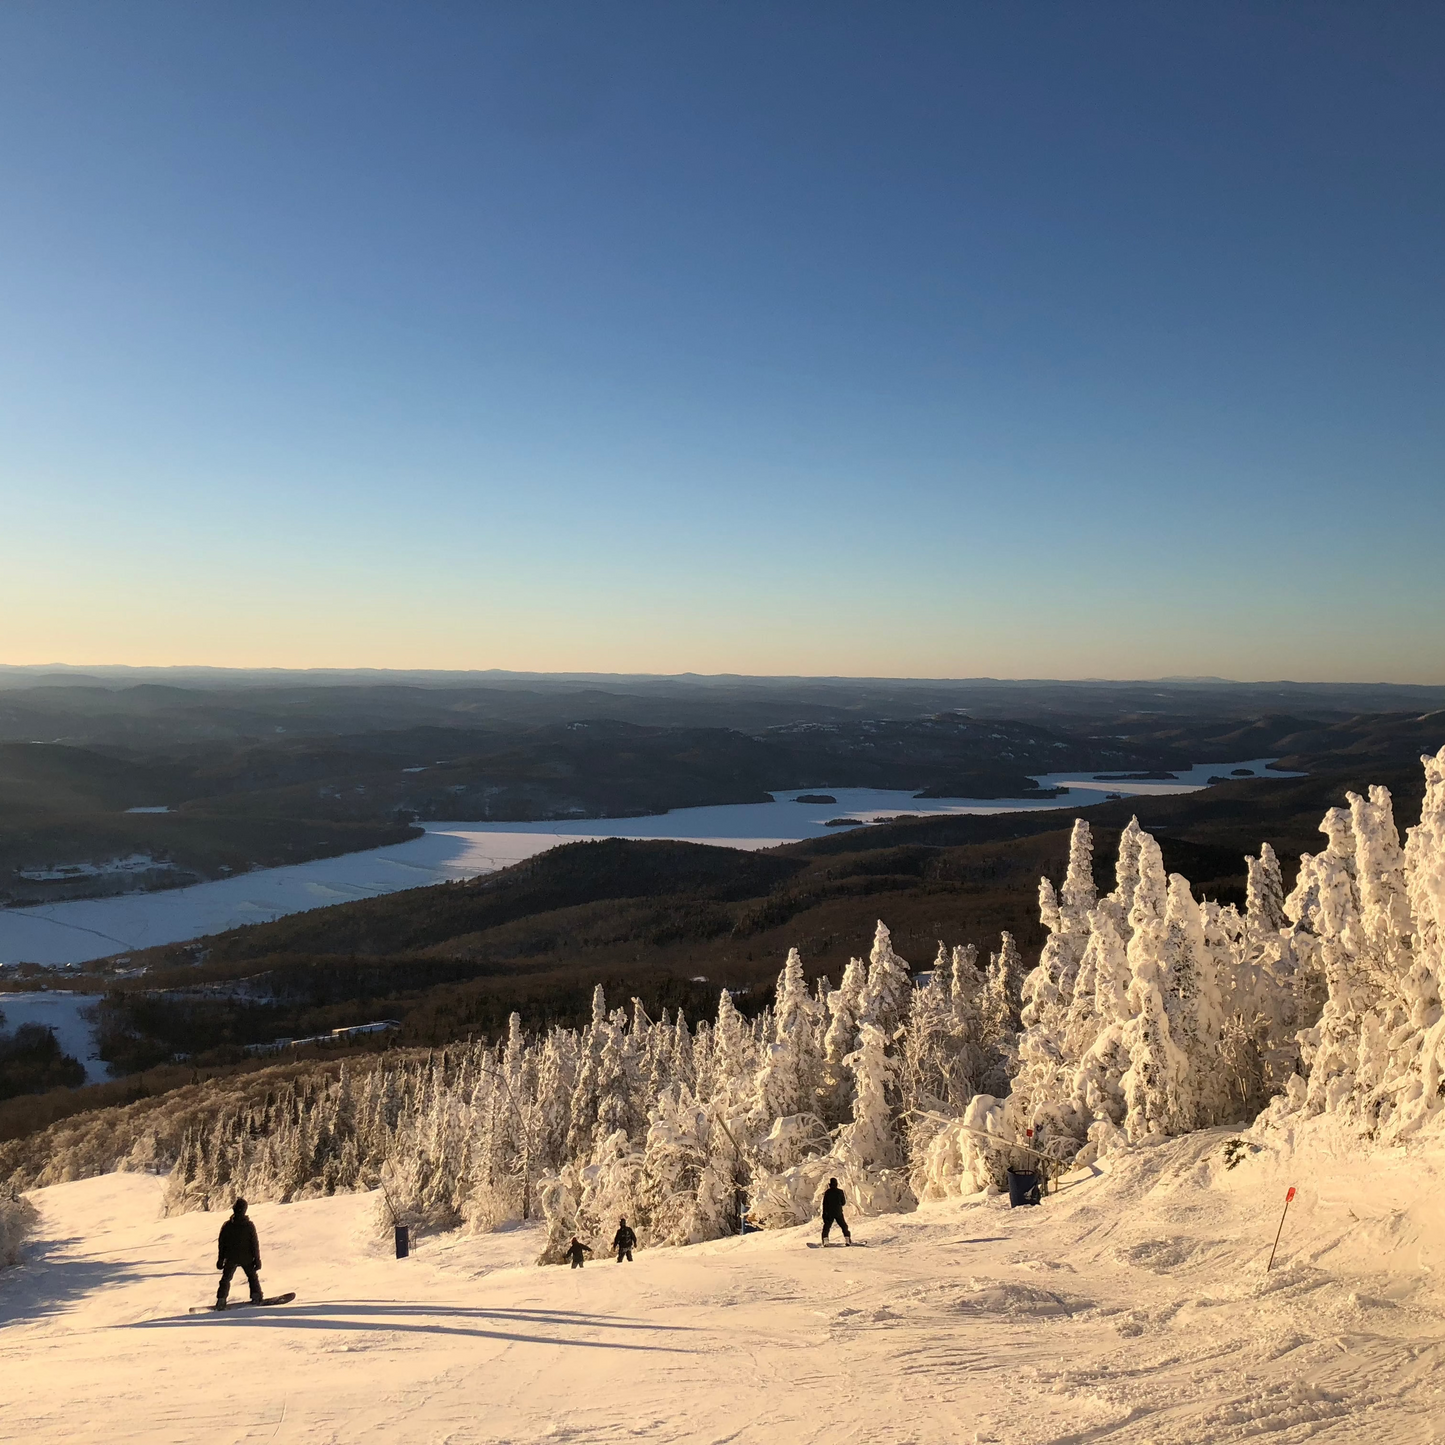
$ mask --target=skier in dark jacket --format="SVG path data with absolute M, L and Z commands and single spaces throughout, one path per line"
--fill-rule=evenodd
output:
M 571 1259 L 571 1267 L 575 1269 L 582 1268 L 584 1264 L 584 1256 L 592 1252 L 590 1246 L 580 1243 L 574 1235 L 564 1257 Z
M 832 1225 L 837 1224 L 843 1234 L 846 1245 L 851 1245 L 851 1235 L 843 1213 L 847 1200 L 844 1193 L 839 1186 L 836 1178 L 830 1178 L 829 1187 L 824 1193 L 822 1199 L 822 1243 L 826 1245 Z
M 233 1276 L 237 1269 L 244 1271 L 249 1287 L 251 1304 L 261 1303 L 263 1296 L 259 1275 L 261 1260 L 257 1232 L 253 1222 L 247 1216 L 247 1203 L 243 1197 L 234 1202 L 232 1216 L 223 1224 L 219 1234 L 217 1268 L 222 1271 L 216 1303 L 217 1310 L 225 1308 Z
M 637 1242 L 635 1233 L 627 1224 L 625 1218 L 619 1218 L 619 1227 L 614 1237 L 613 1245 L 619 1265 L 622 1261 L 632 1262 L 632 1251 Z

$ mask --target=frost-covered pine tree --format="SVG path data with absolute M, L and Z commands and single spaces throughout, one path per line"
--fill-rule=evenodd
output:
M 673 1026 L 670 1054 L 670 1064 L 673 1081 L 695 1090 L 697 1086 L 697 1076 L 692 1033 L 683 1010 L 679 1008 Z
M 648 1028 L 642 1053 L 642 1067 L 645 1097 L 649 1101 L 659 1098 L 673 1078 L 672 1061 L 673 1030 L 668 1021 L 667 1009 L 663 1009 L 658 1021 Z
M 984 1091 L 1001 1096 L 1008 1092 L 1010 1080 L 1017 1067 L 1017 1035 L 1019 1027 L 1019 989 L 1022 971 L 1022 961 L 1012 934 L 1006 931 L 1001 934 L 1001 950 L 991 954 L 979 1003 L 980 1035 L 985 1061 Z
M 1127 922 L 1116 894 L 1100 900 L 1091 915 L 1091 933 L 1065 1029 L 1066 1051 L 1072 1062 L 1069 1087 L 1072 1111 L 1085 1131 L 1094 1158 L 1123 1136 L 1116 1133 L 1127 1112 L 1122 1080 L 1130 1062 L 1123 1031 L 1132 1014 L 1128 993 L 1131 977 L 1127 953 Z
M 644 1117 L 635 1093 L 635 1069 L 628 1039 L 619 1027 L 610 1027 L 597 1064 L 597 1078 L 596 1143 L 619 1132 L 626 1138 L 640 1133 Z
M 720 994 L 718 1009 L 713 1032 L 713 1064 L 712 1087 L 708 1098 L 721 1100 L 729 1107 L 744 1108 L 751 1094 L 754 1063 L 752 1042 L 746 1022 L 736 1008 L 728 991 L 724 988 Z
M 798 950 L 791 948 L 776 987 L 774 1012 L 766 1017 L 766 1026 L 748 1119 L 753 1132 L 759 1136 L 767 1135 L 776 1120 L 814 1111 L 821 1074 L 821 1059 L 816 1051 L 815 1004 L 808 991 Z
M 896 1168 L 901 1162 L 901 1150 L 894 1114 L 893 1102 L 900 1065 L 888 1052 L 889 1039 L 875 1023 L 860 1024 L 857 1049 L 846 1060 L 856 1082 L 851 1122 L 842 1130 L 835 1152 L 859 1175 L 871 1171 Z
M 1399 1030 L 1405 1034 L 1389 1067 L 1382 1091 L 1398 1081 L 1388 1115 L 1381 1109 L 1383 1130 L 1398 1137 L 1417 1129 L 1445 1108 L 1445 749 L 1433 757 L 1422 757 L 1426 783 L 1419 825 L 1409 830 L 1403 856 L 1405 893 L 1411 930 L 1411 960 L 1399 987 L 1399 1012 L 1406 1017 Z M 1391 900 L 1392 919 L 1404 921 L 1397 904 Z
M 829 1021 L 824 1036 L 824 1081 L 820 1101 L 820 1110 L 829 1126 L 841 1123 L 851 1112 L 853 1081 L 845 1060 L 852 1051 L 857 1033 L 866 973 L 861 959 L 851 957 L 842 975 L 840 987 L 827 995 Z
M 1268 842 L 1263 842 L 1259 857 L 1247 856 L 1246 917 L 1250 933 L 1256 935 L 1279 932 L 1288 922 L 1284 907 L 1285 892 L 1280 864 L 1274 849 Z
M 1445 809 L 1445 748 L 1438 756 L 1425 759 L 1426 789 L 1420 824 L 1411 830 L 1404 850 L 1400 848 L 1387 789 L 1371 788 L 1368 798 L 1349 794 L 1349 811 L 1331 808 L 1320 825 L 1330 842 L 1323 855 L 1303 855 L 1297 884 L 1286 902 L 1295 952 L 1321 969 L 1328 991 L 1319 1022 L 1299 1035 L 1309 1075 L 1305 1101 L 1310 1110 L 1354 1115 L 1385 1138 L 1401 1137 L 1440 1108 L 1441 1013 L 1437 915 L 1441 817 Z
M 536 1070 L 537 1162 L 541 1169 L 558 1169 L 565 1160 L 570 1121 L 570 1111 L 576 1071 L 575 1036 L 570 1031 L 552 1030 L 542 1044 Z
M 979 996 L 983 985 L 983 979 L 977 967 L 977 947 L 972 944 L 954 946 L 951 952 L 949 970 L 951 1004 L 955 1012 L 961 1015 L 976 1016 Z
M 1125 1026 L 1122 1041 L 1130 1062 L 1121 1082 L 1127 1110 L 1124 1126 L 1130 1141 L 1183 1132 L 1192 1124 L 1185 1083 L 1189 1064 L 1182 1032 L 1178 972 L 1187 965 L 1166 921 L 1168 886 L 1158 842 L 1145 833 L 1140 840 L 1138 878 L 1129 919 L 1131 931 L 1127 952 L 1131 978 L 1127 996 L 1131 1016 Z
M 652 1225 L 653 1242 L 675 1245 L 688 1244 L 719 1236 L 723 1232 L 725 1211 L 716 1209 L 716 1191 L 710 1184 L 700 1201 L 699 1192 L 710 1169 L 712 1128 L 706 1110 L 693 1096 L 686 1085 L 672 1085 L 657 1099 L 651 1112 L 642 1165 L 642 1198 Z
M 813 1005 L 807 986 L 800 953 L 797 948 L 790 948 L 775 988 L 775 1001 L 773 1010 L 774 1038 L 781 1038 L 792 1033 L 812 1015 Z
M 1067 1025 L 1076 982 L 1090 937 L 1089 916 L 1097 901 L 1092 872 L 1092 841 L 1087 822 L 1076 820 L 1071 836 L 1069 862 L 1061 897 L 1046 876 L 1039 881 L 1040 916 L 1048 935 L 1037 965 L 1022 985 L 1017 1068 L 1010 1093 L 1009 1118 L 1018 1132 L 1041 1131 L 1050 1139 L 1072 1136 L 1080 1147 L 1088 1122 L 1077 1117 L 1071 1106 Z
M 950 955 L 948 992 L 951 1017 L 951 1047 L 953 1059 L 950 1086 L 950 1103 L 960 1107 L 982 1088 L 989 1063 L 985 1050 L 980 1006 L 984 980 L 977 967 L 977 947 L 970 945 L 954 945 Z
M 1121 1082 L 1128 1110 L 1124 1125 L 1131 1141 L 1158 1134 L 1173 1135 L 1230 1117 L 1232 1111 L 1221 1053 L 1224 1018 L 1219 972 L 1221 964 L 1227 967 L 1228 950 L 1212 951 L 1205 933 L 1205 912 L 1193 898 L 1186 879 L 1176 874 L 1165 880 L 1157 841 L 1143 834 L 1128 956 L 1132 975 L 1128 995 L 1133 1014 L 1122 1035 L 1131 1063 Z
M 612 1034 L 603 987 L 599 983 L 594 989 L 591 1021 L 582 1036 L 570 1109 L 569 1127 L 566 1148 L 568 1156 L 574 1158 L 585 1156 L 590 1150 L 596 1138 L 600 1100 L 600 1074 L 602 1055 Z
M 957 1076 L 962 1072 L 959 1043 L 946 969 L 936 966 L 931 976 L 914 989 L 898 1055 L 902 1130 L 909 1164 L 920 1162 L 933 1136 L 947 1119 L 959 1115 L 974 1091 L 970 1082 Z M 940 943 L 940 959 L 946 959 L 946 952 Z
M 859 1024 L 868 1023 L 875 1025 L 890 1044 L 907 1011 L 913 986 L 910 965 L 893 950 L 890 929 L 879 919 L 876 928 L 866 978 L 859 1001 L 857 1015 Z

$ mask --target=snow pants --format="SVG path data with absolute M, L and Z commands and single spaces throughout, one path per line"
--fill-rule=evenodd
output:
M 827 1243 L 829 1236 L 830 1230 L 834 1224 L 838 1226 L 846 1240 L 851 1242 L 851 1235 L 841 1210 L 835 1214 L 825 1215 L 822 1222 L 822 1242 Z
M 633 1262 L 632 1249 L 619 1249 L 617 1252 L 617 1261 L 619 1264 L 623 1262 Z
M 259 1302 L 264 1297 L 257 1268 L 249 1264 L 239 1264 L 227 1262 L 223 1269 L 218 1289 L 217 1302 L 218 1306 L 226 1303 L 233 1277 L 238 1269 L 242 1270 L 246 1277 L 250 1293 L 250 1298 L 253 1303 Z
M 571 1264 L 571 1268 L 575 1269 L 579 1269 L 583 1267 L 583 1260 L 580 1258 L 574 1257 Z

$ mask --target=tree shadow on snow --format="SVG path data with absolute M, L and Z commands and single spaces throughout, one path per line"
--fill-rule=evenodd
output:
M 6 1269 L 0 1280 L 0 1327 L 20 1321 L 30 1321 L 65 1312 L 71 1305 L 105 1287 L 161 1278 L 143 1261 L 64 1257 L 66 1251 L 87 1241 L 77 1238 L 37 1240 L 26 1246 L 20 1266 Z
M 613 1339 L 594 1340 L 523 1332 L 529 1328 L 588 1328 L 617 1331 L 690 1332 L 691 1327 L 646 1324 L 621 1317 L 551 1309 L 492 1309 L 341 1301 L 315 1304 L 277 1306 L 267 1309 L 203 1314 L 135 1322 L 125 1327 L 139 1329 L 233 1326 L 296 1329 L 430 1334 L 500 1339 L 511 1342 L 577 1346 L 598 1349 L 692 1354 L 692 1350 Z M 440 1319 L 457 1323 L 406 1323 L 412 1317 L 424 1320 Z M 490 1324 L 491 1328 L 464 1328 L 462 1321 Z

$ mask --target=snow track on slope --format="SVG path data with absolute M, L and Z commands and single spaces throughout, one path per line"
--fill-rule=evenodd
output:
M 101 1419 L 109 1442 L 524 1442 L 733 1442 L 1050 1445 L 1166 1445 L 1445 1442 L 1445 1222 L 1437 1200 L 1445 1177 L 1445 1139 L 1372 1156 L 1324 1119 L 1286 1139 L 1257 1133 L 1258 1153 L 1226 1170 L 1221 1129 L 1130 1151 L 1099 1170 L 1077 1173 L 1039 1209 L 1010 1211 L 999 1198 L 930 1203 L 915 1214 L 855 1219 L 854 1230 L 878 1248 L 816 1252 L 798 1247 L 812 1228 L 640 1253 L 631 1267 L 600 1259 L 580 1271 L 533 1267 L 540 1230 L 425 1237 L 405 1263 L 367 1233 L 369 1195 L 255 1207 L 269 1289 L 297 1289 L 295 1305 L 223 1316 L 186 1315 L 213 1287 L 214 1213 L 158 1219 L 163 1180 L 116 1175 L 35 1191 L 44 1237 L 24 1266 L 0 1273 L 0 1374 L 7 1382 L 6 1430 L 39 1443 L 83 1436 Z M 1287 1183 L 1299 1186 L 1273 1274 L 1262 1273 Z

